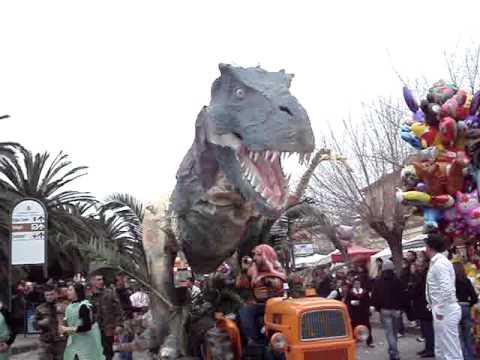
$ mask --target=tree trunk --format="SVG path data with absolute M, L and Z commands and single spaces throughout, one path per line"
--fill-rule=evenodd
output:
M 398 222 L 394 224 L 394 228 L 392 229 L 389 228 L 384 221 L 370 221 L 369 223 L 370 227 L 376 231 L 380 236 L 384 238 L 389 246 L 391 251 L 396 274 L 400 276 L 401 271 L 402 267 L 403 251 L 402 242 L 403 234 L 403 230 L 405 226 L 405 222 Z
M 392 236 L 386 239 L 391 251 L 394 265 L 395 265 L 395 271 L 397 275 L 399 277 L 402 269 L 403 252 L 402 249 L 402 237 Z

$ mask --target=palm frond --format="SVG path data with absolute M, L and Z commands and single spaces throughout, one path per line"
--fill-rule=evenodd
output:
M 140 223 L 143 222 L 145 212 L 145 208 L 143 204 L 137 199 L 130 194 L 122 193 L 115 193 L 108 196 L 104 201 L 106 207 L 111 208 L 119 208 L 123 206 L 127 207 L 136 217 Z

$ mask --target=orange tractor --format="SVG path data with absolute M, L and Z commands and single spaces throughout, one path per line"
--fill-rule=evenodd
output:
M 353 332 L 347 308 L 342 302 L 313 296 L 301 298 L 283 298 L 279 297 L 268 300 L 266 304 L 264 322 L 265 337 L 268 340 L 261 351 L 254 354 L 246 354 L 243 348 L 239 328 L 234 320 L 220 313 L 216 313 L 216 325 L 207 334 L 207 339 L 204 354 L 204 360 L 230 360 L 261 359 L 304 360 L 324 359 L 333 360 L 355 360 L 356 340 L 365 340 L 368 335 L 366 328 L 360 327 Z M 357 334 L 358 339 L 353 335 Z

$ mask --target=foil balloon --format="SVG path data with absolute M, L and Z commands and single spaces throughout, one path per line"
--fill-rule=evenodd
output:
M 480 127 L 480 117 L 478 113 L 478 112 L 480 105 L 480 91 L 479 91 L 474 94 L 474 95 L 472 99 L 469 114 L 466 118 L 465 120 L 465 124 L 468 129 L 479 129 Z
M 456 210 L 460 216 L 466 216 L 470 214 L 473 210 L 480 206 L 478 199 L 477 189 L 475 191 L 468 193 L 457 192 L 456 197 Z
M 336 232 L 336 237 L 340 240 L 348 241 L 349 242 L 353 239 L 354 235 L 354 228 L 351 226 L 342 225 L 338 225 L 335 230 Z
M 457 211 L 466 225 L 466 229 L 467 233 L 471 235 L 475 235 L 480 234 L 480 204 L 477 197 L 477 190 L 470 193 L 457 193 L 457 202 L 456 207 Z
M 454 118 L 458 120 L 463 120 L 469 115 L 471 102 L 472 102 L 472 95 L 466 91 L 460 90 L 444 103 L 441 107 L 441 116 Z
M 428 233 L 435 229 L 448 237 L 451 244 L 457 237 L 472 238 L 480 235 L 480 205 L 478 195 L 480 187 L 480 91 L 472 95 L 469 91 L 459 88 L 456 84 L 440 80 L 432 85 L 424 99 L 417 101 L 407 87 L 403 87 L 403 97 L 413 116 L 401 126 L 400 137 L 419 151 L 417 157 L 401 171 L 402 189 L 397 189 L 396 198 L 401 204 L 418 207 L 423 213 L 425 229 Z
M 424 224 L 427 229 L 427 231 L 430 231 L 439 227 L 439 222 L 441 219 L 443 214 L 442 210 L 434 208 L 429 208 L 427 207 L 423 209 Z
M 422 149 L 422 145 L 420 139 L 417 135 L 413 133 L 409 125 L 403 124 L 400 128 L 400 136 L 402 139 L 413 147 L 417 149 Z
M 470 210 L 467 216 L 466 222 L 468 227 L 468 231 L 470 235 L 476 235 L 480 234 L 480 205 L 479 203 L 479 207 Z
M 428 124 L 415 122 L 410 125 L 410 129 L 412 133 L 416 135 L 420 140 L 422 148 L 427 148 L 433 145 L 441 145 L 441 138 L 438 129 L 432 126 L 426 125 Z
M 431 103 L 426 100 L 422 100 L 420 105 L 425 117 L 425 121 L 427 125 L 436 127 L 437 126 L 438 126 L 439 119 L 439 115 L 441 110 L 441 106 L 435 103 Z
M 407 86 L 403 87 L 403 95 L 405 102 L 410 110 L 413 114 L 413 117 L 414 121 L 419 122 L 424 122 L 425 118 L 423 112 L 420 108 L 411 91 Z
M 432 103 L 436 103 L 437 104 L 442 105 L 454 95 L 458 90 L 457 85 L 451 82 L 445 82 L 444 80 L 440 80 L 435 83 L 432 86 L 429 90 L 427 96 L 427 100 Z
M 457 122 L 451 117 L 447 117 L 442 118 L 439 124 L 440 138 L 443 145 L 447 147 L 452 147 L 457 139 Z
M 461 215 L 460 215 L 455 207 L 453 207 L 444 211 L 443 216 L 442 222 L 443 230 L 443 234 L 453 239 L 459 237 L 464 236 L 466 231 L 467 226 Z
M 427 191 L 427 187 L 426 186 L 423 182 L 420 182 L 416 185 L 415 190 L 421 192 L 425 192 Z

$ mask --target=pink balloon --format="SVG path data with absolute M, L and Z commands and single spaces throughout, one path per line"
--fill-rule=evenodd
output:
M 443 212 L 443 216 L 444 220 L 448 222 L 456 221 L 459 216 L 458 213 L 457 209 L 454 207 L 452 207 Z
M 477 190 L 474 191 L 470 193 L 465 193 L 457 192 L 456 197 L 456 208 L 459 214 L 462 215 L 467 215 L 474 209 L 480 206 L 478 199 Z

